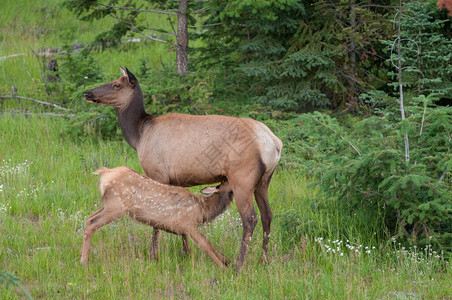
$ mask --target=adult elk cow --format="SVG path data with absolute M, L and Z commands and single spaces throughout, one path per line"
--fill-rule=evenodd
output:
M 282 143 L 266 125 L 252 119 L 213 115 L 198 116 L 174 113 L 156 117 L 147 114 L 144 107 L 142 92 L 137 79 L 129 70 L 121 68 L 122 77 L 116 80 L 88 91 L 83 95 L 89 103 L 98 103 L 114 107 L 125 139 L 137 152 L 140 164 L 147 176 L 162 183 L 186 187 L 195 185 L 216 183 L 226 176 L 230 183 L 242 221 L 243 233 L 239 254 L 236 261 L 237 271 L 243 265 L 257 220 L 253 202 L 253 193 L 260 212 L 263 229 L 263 258 L 267 256 L 272 214 L 268 199 L 268 189 L 271 178 L 281 155 Z M 158 230 L 154 229 L 151 257 L 157 258 L 157 246 Z M 189 251 L 186 236 L 184 236 L 184 250 Z

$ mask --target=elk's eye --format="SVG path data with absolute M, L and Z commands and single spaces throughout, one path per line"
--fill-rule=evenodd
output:
M 115 88 L 119 88 L 120 86 L 119 82 L 118 84 L 117 82 L 116 85 L 115 83 L 113 87 Z

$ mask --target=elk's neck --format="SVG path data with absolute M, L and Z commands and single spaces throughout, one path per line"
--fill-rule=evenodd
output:
M 212 221 L 214 219 L 219 215 L 224 212 L 229 205 L 232 201 L 232 197 L 230 198 L 226 195 L 215 194 L 204 198 L 201 202 L 202 217 L 203 223 Z
M 120 126 L 123 133 L 124 137 L 131 147 L 136 150 L 139 144 L 144 123 L 151 116 L 146 113 L 144 108 L 142 92 L 138 87 L 138 90 L 133 94 L 133 98 L 129 105 L 125 108 L 116 110 Z

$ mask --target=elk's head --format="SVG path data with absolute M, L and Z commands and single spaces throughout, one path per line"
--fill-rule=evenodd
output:
M 224 178 L 219 186 L 211 186 L 204 188 L 200 191 L 202 193 L 201 194 L 209 196 L 213 195 L 218 194 L 218 195 L 220 199 L 225 199 L 227 202 L 229 198 L 230 200 L 228 201 L 232 201 L 233 193 L 232 189 L 227 179 L 228 178 Z
M 88 91 L 84 92 L 84 98 L 90 103 L 98 103 L 110 106 L 121 109 L 127 107 L 134 98 L 135 91 L 138 86 L 138 82 L 135 76 L 126 68 L 125 70 L 121 67 L 119 67 L 123 76 L 116 80 L 100 86 Z
M 209 196 L 204 198 L 202 202 L 203 210 L 202 221 L 203 223 L 212 221 L 214 219 L 219 215 L 229 206 L 232 201 L 233 197 L 233 192 L 231 187 L 229 183 L 226 178 L 225 178 L 219 186 L 213 187 L 207 187 L 201 190 L 201 193 Z

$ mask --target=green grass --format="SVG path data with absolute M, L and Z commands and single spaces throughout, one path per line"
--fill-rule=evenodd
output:
M 44 92 L 44 82 L 43 71 L 49 58 L 37 55 L 39 49 L 68 46 L 78 43 L 89 43 L 100 33 L 107 30 L 114 22 L 114 18 L 107 18 L 90 22 L 79 21 L 75 15 L 66 9 L 60 0 L 36 0 L 31 6 L 29 1 L 21 0 L 14 1 L 6 0 L 6 3 L 2 3 L 2 10 L 0 14 L 0 61 L 0 95 L 10 95 L 12 86 L 18 87 L 17 95 L 32 97 L 52 102 Z M 146 62 L 148 68 L 161 68 L 161 61 L 165 64 L 173 63 L 175 55 L 174 46 L 143 39 L 142 43 L 126 43 L 120 47 L 101 52 L 92 53 L 96 62 L 100 67 L 100 71 L 107 76 L 108 81 L 120 77 L 119 66 L 126 66 L 137 72 L 142 62 Z M 153 14 L 143 14 L 141 18 L 146 18 L 150 27 L 158 27 L 167 23 L 165 16 Z M 137 34 L 129 37 L 143 37 Z M 53 56 L 58 59 L 58 53 Z
M 450 298 L 451 266 L 430 250 L 416 249 L 402 249 L 397 245 L 378 244 L 355 228 L 358 223 L 345 213 L 334 210 L 335 200 L 324 199 L 306 178 L 293 171 L 278 170 L 272 181 L 270 196 L 274 217 L 268 263 L 259 263 L 262 239 L 262 226 L 258 223 L 244 268 L 237 274 L 231 268 L 223 273 L 193 242 L 191 256 L 181 257 L 182 246 L 181 239 L 172 234 L 162 233 L 160 241 L 160 261 L 149 261 L 147 257 L 152 232 L 150 228 L 124 218 L 104 227 L 94 235 L 89 265 L 85 268 L 79 264 L 84 219 L 100 206 L 97 177 L 91 174 L 97 167 L 126 165 L 141 172 L 135 152 L 123 141 L 106 141 L 75 143 L 61 131 L 64 119 L 36 115 L 27 117 L 4 114 L 0 118 L 0 253 L 0 269 L 22 278 L 21 282 L 34 298 L 52 299 L 57 297 L 102 299 L 191 298 L 257 299 L 262 298 L 411 298 L 415 299 Z M 237 255 L 241 233 L 240 218 L 233 203 L 231 208 L 210 225 L 201 228 L 212 243 L 233 261 Z M 0 299 L 16 299 L 25 296 L 20 289 L 0 285 Z M 332 241 L 336 237 L 344 242 Z M 338 231 L 338 225 L 346 228 Z

